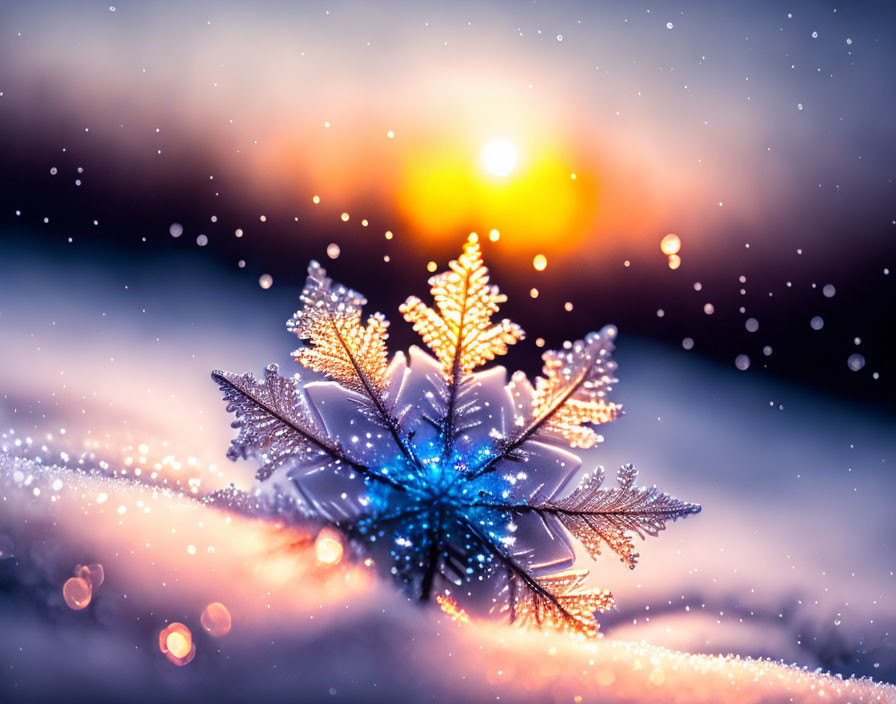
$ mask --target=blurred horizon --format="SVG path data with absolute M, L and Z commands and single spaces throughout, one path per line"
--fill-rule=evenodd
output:
M 211 263 L 205 276 L 273 276 L 273 286 L 300 286 L 308 259 L 324 260 L 336 276 L 369 293 L 374 307 L 389 314 L 432 260 L 442 269 L 471 230 L 480 234 L 495 278 L 511 296 L 507 311 L 531 332 L 520 353 L 531 370 L 538 366 L 537 337 L 551 345 L 612 320 L 623 331 L 675 345 L 692 338 L 693 353 L 733 365 L 740 354 L 750 358 L 750 370 L 893 411 L 896 382 L 892 327 L 894 248 L 893 171 L 896 130 L 891 120 L 894 48 L 882 39 L 893 8 L 868 2 L 841 8 L 802 2 L 784 10 L 769 2 L 721 9 L 702 3 L 658 10 L 647 5 L 426 3 L 392 2 L 375 8 L 359 2 L 261 3 L 122 3 L 111 5 L 7 2 L 0 11 L 0 125 L 6 167 L 0 175 L 0 232 L 5 250 L 31 252 L 49 261 L 85 261 L 102 277 L 129 260 L 132 271 L 161 269 L 199 255 Z M 507 174 L 482 160 L 493 143 L 510 144 L 512 163 Z M 671 271 L 658 243 L 669 232 L 681 237 L 680 267 Z M 846 360 L 861 354 L 865 367 L 853 372 Z M 539 253 L 547 258 L 544 271 L 531 266 Z M 182 226 L 182 238 L 168 234 L 173 222 Z

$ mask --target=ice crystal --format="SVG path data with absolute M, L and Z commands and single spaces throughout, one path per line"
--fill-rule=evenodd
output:
M 389 571 L 416 598 L 457 605 L 456 596 L 507 615 L 511 622 L 556 628 L 589 637 L 598 634 L 596 615 L 615 605 L 610 591 L 586 587 L 587 571 L 574 568 L 573 538 L 595 559 L 606 546 L 633 569 L 637 558 L 633 536 L 657 535 L 667 521 L 700 511 L 699 506 L 635 484 L 637 472 L 628 464 L 618 472 L 618 487 L 605 488 L 602 468 L 587 474 L 571 492 L 568 486 L 581 467 L 581 459 L 566 448 L 590 448 L 603 439 L 594 428 L 615 419 L 621 408 L 607 398 L 615 382 L 612 325 L 560 350 L 544 353 L 543 375 L 533 384 L 518 371 L 507 384 L 504 367 L 479 370 L 525 336 L 516 323 L 492 320 L 506 298 L 490 281 L 477 241 L 472 237 L 448 270 L 429 279 L 434 307 L 412 295 L 399 309 L 432 353 L 412 346 L 408 359 L 399 351 L 390 361 L 386 346 L 388 322 L 379 312 L 363 320 L 364 296 L 331 280 L 317 261 L 310 264 L 299 310 L 286 325 L 304 344 L 293 354 L 299 363 L 331 381 L 310 381 L 281 375 L 275 364 L 266 369 L 264 378 L 214 371 L 239 431 L 227 456 L 259 460 L 257 500 L 265 506 L 337 529 Z

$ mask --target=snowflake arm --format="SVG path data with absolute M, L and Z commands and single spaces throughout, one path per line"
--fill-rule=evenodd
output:
M 534 626 L 540 628 L 547 628 L 590 638 L 599 636 L 599 625 L 595 615 L 615 608 L 615 600 L 607 589 L 581 589 L 588 574 L 587 570 L 566 570 L 538 580 L 522 580 L 516 575 L 510 576 L 507 586 L 507 598 L 501 610 L 507 613 L 511 623 L 521 626 Z
M 388 322 L 379 313 L 369 316 L 366 326 L 361 324 L 362 310 L 367 301 L 361 294 L 333 281 L 315 260 L 308 266 L 308 276 L 300 298 L 303 308 L 295 313 L 287 323 L 287 328 L 307 344 L 293 353 L 296 360 L 306 367 L 322 373 L 336 381 L 346 388 L 373 399 L 383 401 L 387 388 L 388 355 L 386 345 Z
M 427 536 L 428 545 L 426 551 L 425 565 L 421 582 L 419 601 L 426 601 L 430 598 L 436 574 L 439 570 L 439 563 L 441 556 L 441 526 L 442 516 L 438 512 L 435 516 Z
M 434 309 L 415 296 L 410 296 L 398 309 L 431 350 L 439 362 L 447 389 L 444 395 L 443 432 L 446 458 L 450 453 L 458 428 L 457 417 L 462 414 L 464 402 L 462 398 L 469 389 L 472 372 L 481 365 L 508 351 L 508 346 L 524 338 L 524 331 L 517 325 L 506 318 L 494 324 L 492 318 L 506 298 L 495 285 L 489 283 L 489 273 L 483 262 L 478 243 L 471 239 L 466 242 L 459 258 L 449 263 L 449 270 L 429 278 L 431 295 L 436 305 Z
M 496 450 L 473 474 L 477 477 L 494 470 L 501 461 L 507 459 L 520 459 L 523 455 L 521 449 L 525 442 L 536 437 L 551 441 L 567 442 L 573 448 L 589 448 L 601 441 L 601 437 L 589 425 L 597 426 L 614 420 L 620 411 L 620 406 L 605 399 L 615 380 L 611 375 L 617 365 L 611 358 L 615 328 L 608 327 L 597 333 L 591 333 L 583 340 L 578 340 L 563 351 L 549 351 L 544 354 L 543 377 L 539 377 L 534 388 L 520 375 L 514 376 L 514 385 L 524 390 L 526 398 L 517 419 L 518 431 L 500 441 Z
M 339 445 L 331 442 L 314 417 L 305 399 L 299 380 L 281 376 L 277 365 L 273 364 L 266 367 L 264 379 L 260 380 L 250 373 L 240 375 L 215 370 L 211 376 L 224 393 L 228 411 L 237 415 L 232 426 L 241 430 L 226 454 L 233 460 L 252 457 L 260 459 L 263 463 L 256 476 L 262 481 L 270 477 L 274 471 L 288 461 L 308 462 L 318 458 L 326 458 L 347 466 L 364 476 L 386 483 L 398 489 L 403 488 L 391 479 L 360 464 L 348 457 Z
M 389 365 L 386 345 L 388 322 L 379 312 L 368 317 L 366 326 L 361 325 L 362 309 L 367 301 L 361 294 L 333 281 L 315 260 L 309 264 L 307 280 L 300 298 L 304 306 L 287 321 L 287 329 L 305 342 L 305 346 L 295 351 L 294 356 L 299 363 L 336 381 L 343 387 L 364 397 L 372 416 L 388 429 L 401 451 L 416 469 L 421 465 L 412 445 L 400 430 L 401 414 L 394 409 L 395 387 L 400 381 L 395 369 L 401 365 Z
M 506 599 L 499 611 L 507 614 L 510 623 L 522 626 L 533 625 L 591 637 L 597 636 L 599 627 L 594 614 L 612 609 L 615 603 L 610 591 L 597 589 L 589 590 L 579 589 L 587 576 L 587 570 L 566 570 L 539 578 L 534 576 L 513 556 L 506 552 L 471 522 L 467 525 L 470 531 L 505 569 L 507 574 Z
M 701 512 L 701 505 L 680 500 L 660 491 L 655 487 L 636 486 L 637 472 L 630 463 L 621 467 L 617 475 L 618 488 L 603 487 L 604 471 L 600 468 L 585 476 L 579 486 L 566 497 L 558 499 L 553 498 L 534 504 L 494 504 L 490 506 L 515 513 L 534 513 L 544 518 L 553 517 L 582 544 L 592 559 L 596 559 L 604 544 L 617 554 L 625 565 L 634 570 L 638 557 L 632 535 L 636 534 L 643 539 L 648 535 L 655 536 L 666 527 L 666 522 Z

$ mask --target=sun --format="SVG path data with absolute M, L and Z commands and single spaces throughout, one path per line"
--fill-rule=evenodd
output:
M 501 138 L 490 141 L 482 148 L 479 157 L 482 167 L 488 172 L 499 177 L 506 177 L 513 171 L 517 164 L 518 158 L 517 150 L 509 140 Z

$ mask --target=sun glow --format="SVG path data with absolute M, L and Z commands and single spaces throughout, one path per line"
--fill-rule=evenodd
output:
M 490 238 L 491 229 L 497 230 L 505 252 L 519 254 L 529 259 L 540 251 L 548 255 L 573 247 L 589 230 L 602 195 L 601 186 L 592 173 L 579 168 L 576 181 L 569 178 L 570 165 L 577 157 L 562 144 L 546 138 L 544 134 L 520 135 L 519 145 L 525 144 L 525 151 L 515 152 L 516 160 L 508 176 L 499 176 L 502 149 L 491 147 L 499 140 L 470 142 L 447 134 L 439 138 L 418 141 L 403 165 L 397 200 L 405 225 L 416 237 L 444 241 L 455 238 L 458 232 L 476 231 Z
M 491 174 L 500 177 L 505 177 L 511 174 L 518 162 L 517 150 L 509 140 L 501 138 L 491 141 L 482 148 L 479 156 L 482 167 Z

